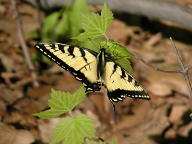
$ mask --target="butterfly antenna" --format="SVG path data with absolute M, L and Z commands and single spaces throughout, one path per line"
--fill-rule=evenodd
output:
M 111 100 L 111 103 L 113 107 L 113 115 L 112 113 L 113 117 L 114 123 L 117 123 L 117 115 L 115 107 L 115 105 Z
M 113 111 L 116 112 L 115 109 L 116 111 L 115 106 L 115 105 L 112 101 L 111 103 L 113 107 Z

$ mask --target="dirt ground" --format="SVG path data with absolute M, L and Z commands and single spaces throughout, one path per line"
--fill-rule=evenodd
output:
M 136 100 L 128 98 L 122 102 L 116 104 L 117 114 L 114 119 L 111 105 L 107 98 L 101 95 L 94 94 L 84 100 L 73 112 L 76 113 L 81 112 L 93 119 L 97 130 L 97 135 L 106 141 L 108 141 L 114 138 L 118 144 L 192 144 L 192 125 L 190 115 L 192 112 L 192 102 L 185 78 L 181 74 L 161 72 L 152 68 L 138 59 L 133 60 L 134 75 L 148 92 L 152 101 Z M 82 84 L 74 79 L 72 75 L 57 66 L 43 63 L 34 62 L 37 78 L 40 85 L 37 87 L 32 86 L 33 80 L 28 69 L 18 37 L 14 14 L 9 0 L 3 0 L 0 3 L 0 144 L 45 144 L 49 143 L 52 131 L 59 118 L 47 120 L 43 120 L 33 116 L 31 114 L 47 109 L 47 102 L 50 97 L 51 88 L 65 91 L 74 92 Z M 180 69 L 175 52 L 171 45 L 170 36 L 174 39 L 176 45 L 183 57 L 185 66 L 192 66 L 192 31 L 164 20 L 160 20 L 121 13 L 115 13 L 115 19 L 108 33 L 109 37 L 123 45 L 130 51 L 135 53 L 138 57 L 157 68 L 175 71 Z M 39 28 L 38 15 L 38 11 L 29 5 L 19 2 L 18 8 L 21 18 L 25 36 L 25 39 L 31 55 L 35 54 L 38 51 L 33 47 L 38 41 L 26 33 Z M 192 6 L 191 0 L 172 0 L 184 5 Z M 192 68 L 189 72 L 189 76 L 192 77 Z M 41 14 L 44 17 L 43 11 Z

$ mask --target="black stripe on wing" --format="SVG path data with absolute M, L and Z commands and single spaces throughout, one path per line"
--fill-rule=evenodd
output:
M 99 91 L 100 89 L 100 88 L 95 86 L 98 84 L 92 83 L 90 82 L 83 73 L 78 70 L 78 71 L 76 70 L 72 67 L 71 67 L 47 49 L 43 43 L 38 43 L 40 44 L 36 44 L 35 47 L 40 50 L 40 52 L 46 56 L 57 64 L 64 69 L 70 72 L 75 78 L 83 83 L 85 88 L 86 88 L 86 91 Z M 78 47 L 82 55 L 82 56 L 86 62 L 86 58 L 83 56 L 85 56 L 85 52 L 83 51 L 87 51 L 86 50 L 95 56 L 98 55 L 95 52 L 87 49 L 81 48 Z M 60 44 L 57 44 L 60 51 L 61 50 L 64 54 L 65 52 L 65 51 L 64 47 L 69 45 Z M 49 46 L 52 48 L 50 49 L 55 49 L 55 45 L 54 43 L 50 43 Z M 70 45 L 71 50 L 70 48 L 69 53 L 73 56 L 74 56 L 73 51 L 72 45 L 71 47 Z M 86 66 L 86 63 L 85 64 Z
M 137 91 L 127 90 L 117 89 L 113 91 L 108 91 L 108 96 L 110 99 L 111 100 L 114 102 L 123 101 L 124 98 L 125 100 L 125 96 L 126 96 L 136 99 L 141 99 L 150 100 L 150 98 L 147 93 L 143 90 L 144 91 Z
M 113 88 L 109 88 L 111 87 L 111 84 L 110 86 L 108 81 L 107 85 L 108 91 L 108 96 L 111 101 L 116 102 L 122 101 L 126 98 L 124 97 L 128 97 L 136 99 L 141 99 L 150 100 L 150 98 L 146 92 L 138 82 L 128 73 L 120 66 L 112 61 L 111 59 L 107 59 L 107 62 L 109 62 L 113 64 L 113 68 L 111 73 L 110 71 L 110 80 L 113 76 L 115 77 L 112 82 L 113 83 Z M 120 80 L 119 82 L 117 81 Z M 108 88 L 108 84 L 109 86 Z

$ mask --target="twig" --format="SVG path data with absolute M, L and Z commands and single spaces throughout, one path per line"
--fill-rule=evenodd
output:
M 106 34 L 105 35 L 104 33 L 104 37 L 108 42 L 109 38 Z
M 179 51 L 176 46 L 171 37 L 170 36 L 171 43 L 175 51 L 179 65 L 180 65 L 181 73 L 184 77 L 188 87 L 190 94 L 191 98 L 192 96 L 192 87 L 188 73 L 188 69 L 185 68 L 182 57 Z
M 190 66 L 185 69 L 188 71 L 191 69 L 192 69 L 192 66 Z
M 134 56 L 141 61 L 146 65 L 157 71 L 168 73 L 183 73 L 179 70 L 175 71 L 164 70 L 154 66 L 150 64 L 141 58 L 136 55 Z
M 84 139 L 84 143 L 82 144 L 87 144 L 86 140 L 87 141 L 88 140 L 89 141 L 93 141 L 98 143 L 99 142 L 106 142 L 100 137 L 96 138 L 92 138 L 86 137 Z
M 191 70 L 192 68 L 192 66 L 185 67 L 183 61 L 182 57 L 179 51 L 173 41 L 172 38 L 170 38 L 171 42 L 172 45 L 176 54 L 178 62 L 180 66 L 180 70 L 173 71 L 165 70 L 161 69 L 150 64 L 141 58 L 136 55 L 134 56 L 141 61 L 146 65 L 157 71 L 163 72 L 165 73 L 169 73 L 182 74 L 184 76 L 186 83 L 188 87 L 190 96 L 188 97 L 192 98 L 192 85 L 189 75 L 189 70 Z
M 34 81 L 33 82 L 34 87 L 38 87 L 39 85 L 39 84 L 36 79 L 37 79 L 37 75 L 36 75 L 34 66 L 30 58 L 30 57 L 29 53 L 28 48 L 24 39 L 23 31 L 21 22 L 16 6 L 16 2 L 15 0 L 11 0 L 12 5 L 13 9 L 13 12 L 15 16 L 17 27 L 17 31 L 19 39 L 19 40 L 21 44 L 22 49 L 27 63 L 27 65 L 31 73 L 31 77 L 32 77 Z

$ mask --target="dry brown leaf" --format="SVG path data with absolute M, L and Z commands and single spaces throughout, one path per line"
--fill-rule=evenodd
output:
M 184 105 L 174 105 L 172 108 L 169 118 L 169 121 L 175 125 L 177 125 L 177 126 L 181 124 L 182 122 L 182 118 L 183 114 L 187 111 L 188 108 Z
M 148 78 L 149 83 L 151 83 L 151 84 L 147 86 L 147 90 L 148 90 L 155 94 L 153 95 L 162 96 L 166 96 L 171 95 L 172 91 L 176 91 L 185 95 L 187 95 L 189 94 L 188 89 L 186 85 L 186 83 L 184 79 L 181 75 L 175 74 L 170 74 L 158 72 L 152 72 Z
M 172 139 L 176 138 L 176 133 L 177 135 L 176 131 L 177 130 L 175 130 L 171 128 L 171 130 L 170 128 L 167 132 L 166 130 L 165 137 L 167 139 Z
M 127 124 L 125 121 L 124 125 L 124 129 L 122 126 L 117 132 L 122 136 L 126 135 L 126 137 L 122 138 L 122 144 L 156 144 L 156 142 L 150 137 L 161 135 L 165 128 L 169 126 L 169 122 L 167 117 L 166 115 L 168 106 L 166 105 L 163 106 L 158 108 L 159 109 L 153 110 L 149 110 L 147 114 L 145 110 L 145 112 L 141 112 L 138 114 L 143 115 L 143 116 L 139 118 L 137 117 L 133 120 L 137 121 L 137 123 L 137 125 L 134 125 L 131 127 L 127 127 L 126 124 L 128 125 L 129 124 L 129 120 L 127 118 Z M 121 124 L 123 122 L 119 122 L 117 125 Z M 139 122 L 140 120 L 140 123 L 138 123 Z M 135 123 L 136 124 L 136 121 Z
M 47 97 L 45 102 L 44 100 L 43 102 L 40 100 L 36 101 L 38 100 L 28 99 L 30 98 L 26 98 L 24 99 L 23 99 L 18 102 L 17 103 L 14 107 L 18 110 L 23 112 L 24 114 L 25 112 L 28 113 L 29 115 L 33 115 L 31 114 L 38 112 L 47 107 Z
M 15 111 L 15 112 L 10 113 L 12 114 L 8 114 L 4 117 L 3 122 L 8 123 L 18 123 L 24 126 L 31 127 L 35 126 L 37 125 L 36 118 L 31 115 L 32 114 L 26 114 L 28 113 L 24 114 L 20 113 L 22 112 Z
M 56 84 L 57 85 L 53 87 L 56 88 L 54 89 L 61 90 L 69 92 L 73 92 L 72 93 L 74 92 L 80 87 L 81 83 L 74 78 L 69 72 L 65 72 L 65 74 L 63 75 L 58 76 L 57 82 L 55 82 Z
M 144 43 L 144 47 L 152 47 L 162 39 L 162 37 L 161 33 L 156 33 L 158 34 L 153 35 Z
M 136 126 L 142 125 L 142 124 L 146 122 L 147 121 L 143 121 L 147 119 L 145 118 L 148 117 L 152 111 L 151 107 L 148 101 L 137 101 L 135 105 L 136 106 L 131 109 L 133 109 L 133 113 L 135 114 L 131 115 L 123 115 L 121 121 L 122 122 L 117 122 L 116 126 L 114 127 L 117 129 L 122 129 L 126 128 L 131 129 L 135 127 Z M 127 109 L 129 109 L 128 106 Z
M 9 104 L 11 104 L 17 100 L 18 99 L 22 97 L 23 97 L 23 95 L 22 91 L 18 90 L 13 90 L 9 88 L 4 85 L 0 85 L 0 98 L 1 98 Z
M 0 122 L 2 117 L 4 114 L 5 116 L 6 110 L 6 103 L 0 99 Z
M 6 71 L 11 72 L 14 68 L 15 67 L 13 59 L 10 59 L 10 56 L 8 56 L 2 53 L 0 53 L 0 60 L 2 63 L 6 70 Z
M 11 126 L 6 125 L 2 123 L 0 123 L 0 144 L 30 144 L 35 141 L 33 136 L 29 131 L 25 130 L 17 130 Z
M 42 85 L 36 88 L 29 88 L 27 92 L 28 95 L 33 98 L 36 99 L 49 95 L 50 95 L 51 91 L 51 86 L 47 85 L 49 86 L 45 85 L 45 86 Z
M 89 110 L 87 110 L 86 115 L 93 120 L 95 127 L 96 128 L 97 128 L 101 127 L 101 123 L 98 118 L 98 116 L 91 111 Z
M 177 133 L 182 136 L 187 137 L 191 137 L 190 131 L 191 133 L 192 129 L 192 122 L 188 123 L 190 124 L 180 127 L 177 131 Z
M 110 38 L 111 39 L 112 39 L 120 43 L 121 44 L 126 43 L 127 37 L 131 35 L 132 35 L 133 32 L 131 28 L 130 30 L 126 25 L 126 24 L 118 20 L 114 20 L 111 26 L 110 27 L 110 28 L 107 34 Z
M 59 121 L 59 118 L 52 118 L 54 119 L 46 120 L 38 120 L 38 127 L 40 135 L 40 137 L 44 143 L 49 143 L 51 138 L 53 129 L 58 121 Z

